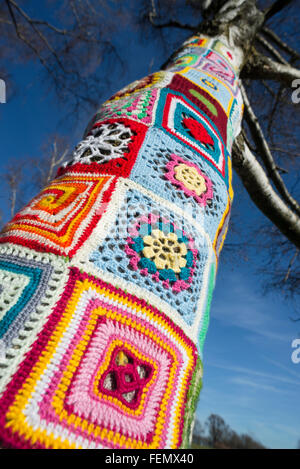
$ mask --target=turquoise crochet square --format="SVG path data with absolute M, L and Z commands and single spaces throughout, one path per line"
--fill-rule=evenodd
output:
M 0 338 L 4 343 L 6 347 L 9 347 L 13 339 L 18 333 L 38 304 L 48 285 L 48 281 L 52 271 L 52 265 L 21 258 L 15 258 L 12 256 L 6 256 L 0 255 Z
M 107 234 L 99 246 L 91 252 L 89 259 L 96 269 L 114 275 L 115 281 L 119 278 L 132 285 L 136 285 L 144 291 L 147 300 L 147 291 L 156 297 L 158 303 L 162 300 L 177 312 L 189 326 L 193 325 L 195 318 L 204 311 L 206 301 L 201 301 L 201 292 L 205 291 L 204 282 L 208 281 L 211 248 L 208 238 L 204 233 L 199 231 L 189 220 L 156 199 L 149 196 L 136 188 L 129 188 L 122 202 L 114 215 L 112 224 L 107 227 Z M 156 243 L 160 244 L 158 253 Z

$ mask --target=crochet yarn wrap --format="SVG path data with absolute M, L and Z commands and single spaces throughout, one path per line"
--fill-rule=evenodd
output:
M 59 169 L 56 178 L 6 225 L 0 236 L 0 441 L 12 448 L 141 448 L 186 448 L 189 444 L 197 400 L 201 385 L 203 345 L 209 321 L 209 311 L 219 256 L 227 230 L 232 199 L 230 150 L 234 139 L 240 130 L 242 106 L 234 55 L 220 40 L 195 35 L 184 44 L 166 70 L 157 72 L 133 83 L 116 94 L 103 104 L 90 123 L 83 139 L 76 148 L 70 161 Z

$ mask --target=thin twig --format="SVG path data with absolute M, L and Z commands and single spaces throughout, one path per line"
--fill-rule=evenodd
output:
M 296 249 L 295 253 L 291 260 L 290 261 L 288 269 L 284 279 L 284 281 L 285 283 L 288 279 L 290 275 L 291 270 L 293 265 L 296 260 L 299 253 L 299 249 Z
M 289 63 L 275 48 L 275 47 L 270 44 L 262 35 L 258 33 L 256 36 L 256 38 L 270 54 L 274 57 L 280 62 L 284 64 L 289 65 Z
M 40 38 L 44 43 L 48 49 L 52 54 L 55 58 L 60 67 L 65 71 L 62 63 L 55 50 L 53 49 L 48 40 L 41 31 L 37 28 L 35 24 L 36 24 L 26 13 L 22 8 L 20 8 L 18 4 L 13 1 L 15 0 L 8 0 L 25 20 L 29 23 L 30 26 L 33 30 Z
M 270 177 L 278 191 L 287 204 L 300 216 L 300 207 L 296 200 L 291 195 L 287 189 L 279 173 L 275 162 L 258 120 L 250 104 L 245 88 L 241 84 L 241 89 L 245 107 L 245 117 L 254 140 L 257 146 L 257 150 L 262 159 Z
M 273 31 L 269 28 L 265 26 L 262 28 L 262 32 L 274 41 L 282 50 L 286 52 L 294 58 L 300 59 L 300 54 L 299 52 L 295 50 L 286 43 Z

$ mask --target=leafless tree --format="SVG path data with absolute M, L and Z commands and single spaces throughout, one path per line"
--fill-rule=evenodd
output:
M 264 449 L 264 446 L 252 436 L 248 434 L 239 434 L 235 431 L 225 422 L 223 418 L 215 414 L 211 414 L 207 419 L 203 426 L 197 418 L 194 429 L 193 440 L 194 445 L 203 446 L 221 449 Z M 206 428 L 207 432 L 206 434 L 204 428 Z
M 211 414 L 208 419 L 207 418 L 206 424 L 208 431 L 208 441 L 210 446 L 214 448 L 218 445 L 217 444 L 227 440 L 229 433 L 229 428 L 227 424 L 225 423 L 224 419 L 220 417 L 221 416 L 215 414 Z
M 10 206 L 10 216 L 13 217 L 16 211 L 19 198 L 20 194 L 20 188 L 23 181 L 22 166 L 13 162 L 11 162 L 7 167 L 3 178 L 7 185 L 8 186 Z
M 57 169 L 61 165 L 66 161 L 69 154 L 69 147 L 66 138 L 56 134 L 57 135 L 50 135 L 47 140 L 43 145 L 41 149 L 41 156 L 30 161 L 34 175 L 34 181 L 35 185 L 39 190 L 49 184 L 51 180 L 55 177 Z
M 204 437 L 205 429 L 204 427 L 198 419 L 196 418 L 194 426 L 193 435 L 193 443 L 197 445 L 203 445 L 204 443 Z
M 117 20 L 118 12 L 115 8 L 112 13 L 112 2 L 105 2 L 101 1 L 93 2 L 89 0 L 52 1 L 45 5 L 47 19 L 34 17 L 29 13 L 30 9 L 26 1 L 22 0 L 4 0 L 0 6 L 0 45 L 2 59 L 31 61 L 38 61 L 44 77 L 55 91 L 60 99 L 72 106 L 71 111 L 82 111 L 83 107 L 96 106 L 99 102 L 105 81 L 104 77 L 97 74 L 97 66 L 106 61 L 112 67 L 114 63 L 122 61 L 110 39 L 111 35 L 118 25 Z M 119 17 L 119 23 L 123 20 Z
M 195 12 L 192 23 L 182 22 L 179 15 L 174 14 L 174 1 L 153 1 L 147 5 L 149 23 L 159 31 L 171 28 L 183 29 L 192 32 L 199 32 L 215 37 L 224 35 L 228 37 L 233 47 L 244 54 L 244 60 L 240 72 L 244 105 L 244 119 L 242 132 L 237 139 L 233 148 L 233 165 L 252 201 L 270 222 L 255 231 L 256 241 L 255 251 L 259 246 L 269 253 L 261 269 L 266 275 L 265 289 L 277 287 L 287 295 L 293 296 L 299 292 L 300 272 L 299 250 L 300 246 L 300 207 L 296 197 L 299 193 L 299 172 L 297 172 L 300 152 L 299 129 L 300 105 L 292 101 L 293 86 L 300 85 L 300 63 L 300 52 L 293 47 L 293 34 L 299 27 L 299 4 L 292 0 L 270 2 L 266 1 L 257 2 L 250 0 L 246 2 L 209 0 L 191 0 L 187 2 Z M 276 31 L 280 22 L 285 24 L 285 38 L 281 37 Z M 251 244 L 254 234 L 253 229 L 248 242 L 238 243 L 245 251 L 245 246 Z M 162 7 L 173 6 L 168 14 Z M 266 238 L 266 230 L 270 234 Z

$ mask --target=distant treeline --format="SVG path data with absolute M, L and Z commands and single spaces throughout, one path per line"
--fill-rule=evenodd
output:
M 248 434 L 239 434 L 230 428 L 223 419 L 223 418 L 215 414 L 211 414 L 203 425 L 199 420 L 196 420 L 193 435 L 193 448 L 201 447 L 221 449 L 266 449 L 263 445 Z

